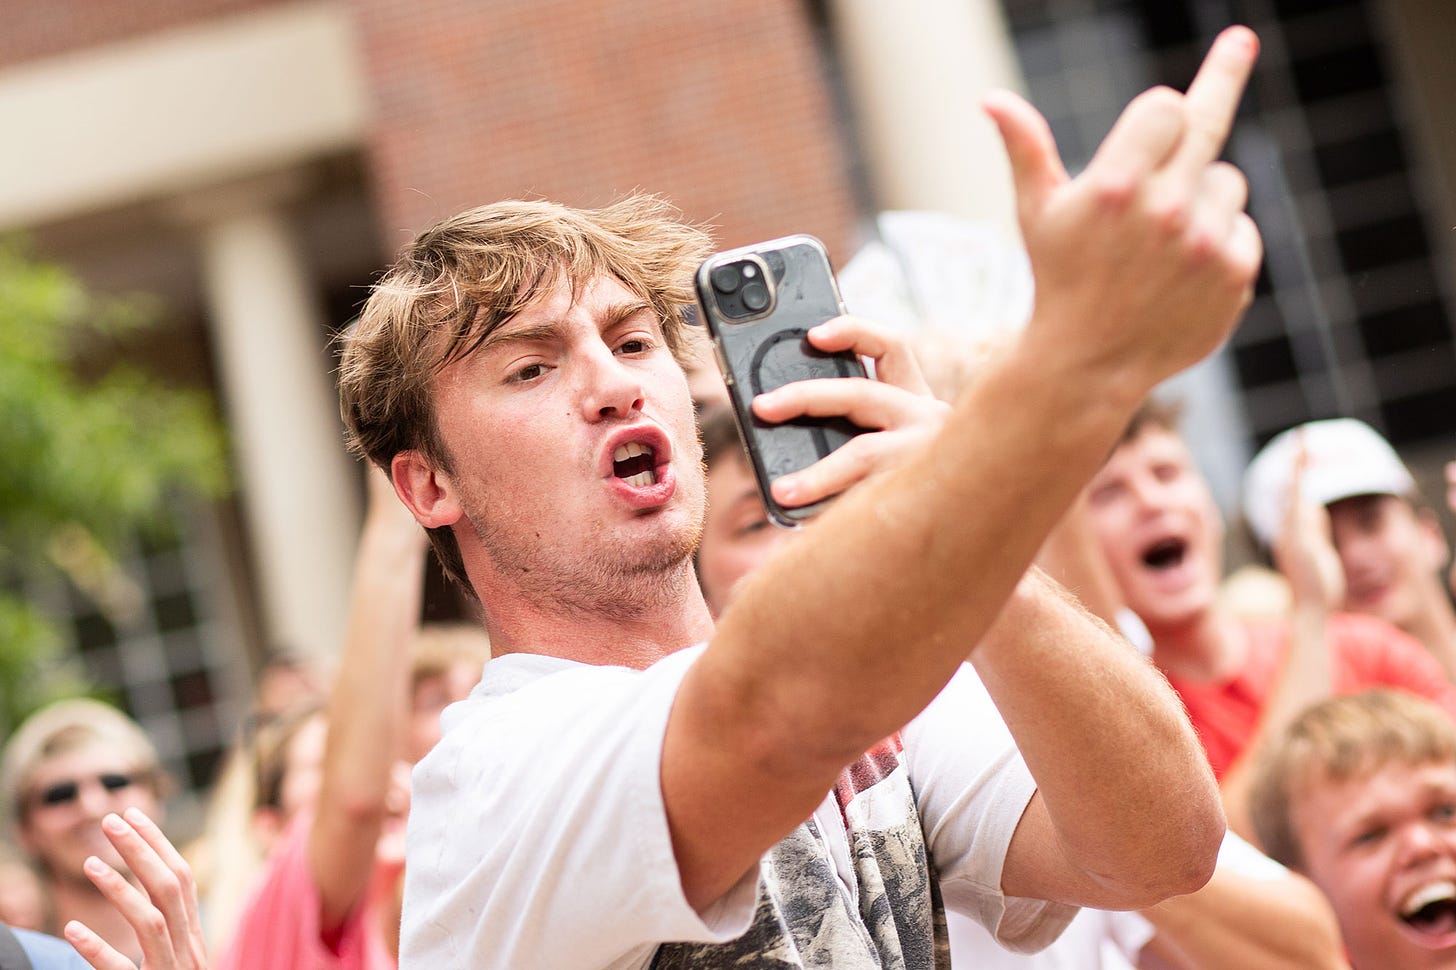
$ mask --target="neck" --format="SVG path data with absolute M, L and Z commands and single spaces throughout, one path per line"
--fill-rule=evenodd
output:
M 1227 610 L 1211 606 L 1185 621 L 1148 629 L 1154 641 L 1153 657 L 1156 664 L 1165 674 L 1189 681 L 1206 682 L 1225 679 L 1242 665 L 1247 649 L 1246 637 L 1236 617 Z
M 60 877 L 51 877 L 46 884 L 50 898 L 53 924 L 48 930 L 58 935 L 67 922 L 74 919 L 84 923 L 118 951 L 137 962 L 141 960 L 141 948 L 134 931 L 118 910 L 83 876 L 80 881 L 73 881 Z
M 496 584 L 485 585 L 475 576 L 493 654 L 534 653 L 592 664 L 644 668 L 679 649 L 708 639 L 714 626 L 689 560 L 665 574 L 649 574 L 612 591 L 600 591 L 580 602 L 533 595 L 519 587 Z

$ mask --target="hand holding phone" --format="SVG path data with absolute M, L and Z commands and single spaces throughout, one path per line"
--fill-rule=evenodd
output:
M 907 338 L 889 328 L 843 313 L 843 306 L 823 246 L 811 237 L 795 236 L 717 254 L 704 263 L 697 276 L 698 295 L 742 440 L 771 519 L 781 525 L 796 525 L 822 510 L 827 500 L 870 475 L 894 466 L 940 431 L 950 408 L 932 395 Z M 876 380 L 865 379 L 862 360 L 874 360 Z
M 816 417 L 803 415 L 778 423 L 767 422 L 753 412 L 753 398 L 794 382 L 822 378 L 866 377 L 864 366 L 854 352 L 827 353 L 810 344 L 808 330 L 845 313 L 824 246 L 811 236 L 799 235 L 714 254 L 699 267 L 695 282 L 702 315 L 711 335 L 715 356 L 727 386 L 736 422 L 770 518 L 781 526 L 796 526 L 823 509 L 824 502 L 789 508 L 774 498 L 771 484 L 782 476 L 808 468 L 865 431 L 842 416 Z

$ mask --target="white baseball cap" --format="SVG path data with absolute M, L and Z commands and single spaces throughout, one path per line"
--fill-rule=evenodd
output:
M 1357 420 L 1344 418 L 1309 422 L 1278 434 L 1265 445 L 1245 470 L 1243 489 L 1243 512 L 1258 540 L 1269 546 L 1279 532 L 1287 512 L 1290 483 L 1301 435 L 1307 458 L 1301 489 L 1302 499 L 1320 506 L 1358 495 L 1376 494 L 1413 495 L 1416 490 L 1414 479 L 1391 445 L 1367 424 Z

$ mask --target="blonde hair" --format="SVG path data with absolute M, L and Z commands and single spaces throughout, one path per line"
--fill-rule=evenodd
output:
M 693 300 L 691 273 L 711 248 L 705 231 L 681 222 L 667 202 L 650 195 L 634 195 L 598 210 L 583 210 L 543 201 L 506 201 L 469 210 L 439 224 L 418 236 L 374 287 L 357 322 L 343 334 L 339 381 L 341 407 L 349 448 L 387 471 L 395 454 L 414 449 L 443 471 L 451 470 L 431 403 L 432 380 L 442 367 L 470 356 L 498 327 L 539 299 L 564 277 L 575 296 L 592 278 L 608 275 L 648 302 L 660 320 L 668 346 L 680 360 L 689 352 L 681 313 Z M 452 531 L 443 527 L 430 530 L 430 538 L 446 574 L 472 593 Z
M 489 637 L 480 625 L 466 623 L 429 623 L 421 626 L 415 636 L 412 647 L 411 684 L 417 686 L 423 681 L 444 674 L 458 662 L 472 662 L 482 667 L 491 657 Z
M 1456 763 L 1456 725 L 1442 708 L 1423 698 L 1403 691 L 1383 688 L 1323 701 L 1306 709 L 1265 752 L 1256 768 L 1249 801 L 1255 832 L 1266 854 L 1295 870 L 1303 868 L 1305 860 L 1292 820 L 1292 805 L 1299 795 L 1314 784 L 1362 779 L 1390 764 L 1416 766 L 1439 762 Z
M 41 764 L 51 758 L 99 741 L 114 745 L 130 763 L 131 769 L 148 775 L 145 780 L 159 797 L 165 797 L 167 784 L 155 746 L 137 723 L 116 708 L 89 698 L 73 698 L 55 702 L 37 711 L 23 722 L 6 744 L 0 759 L 0 797 L 7 820 L 12 826 L 23 821 L 30 779 Z

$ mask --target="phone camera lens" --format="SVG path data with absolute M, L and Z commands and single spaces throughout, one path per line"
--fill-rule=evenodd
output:
M 763 283 L 756 281 L 744 285 L 741 296 L 744 307 L 753 312 L 757 312 L 766 308 L 769 303 L 769 296 L 767 288 Z
M 714 289 L 723 294 L 730 294 L 736 291 L 740 284 L 740 279 L 738 267 L 734 265 L 722 265 L 714 268 L 711 272 L 711 282 Z

